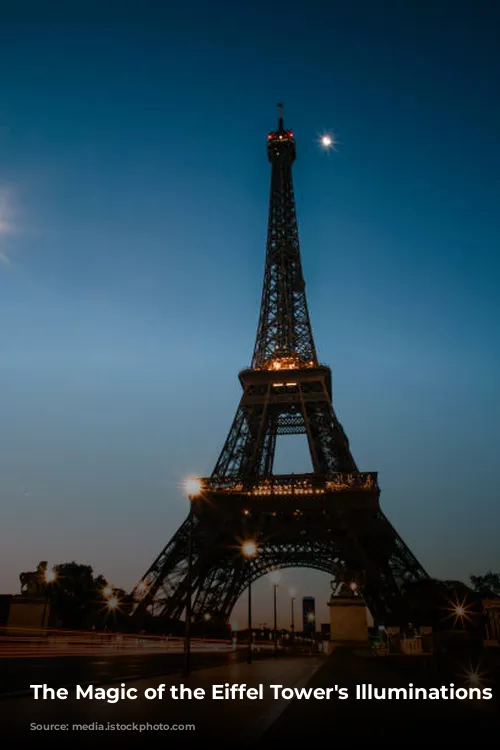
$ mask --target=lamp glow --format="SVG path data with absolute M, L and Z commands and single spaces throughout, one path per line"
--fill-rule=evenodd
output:
M 187 494 L 191 496 L 192 495 L 196 495 L 200 494 L 202 487 L 201 481 L 197 478 L 187 478 L 184 483 L 184 488 Z
M 54 582 L 57 578 L 57 572 L 53 569 L 49 570 L 45 570 L 44 575 L 44 579 L 46 583 L 50 583 Z
M 472 621 L 471 615 L 474 613 L 471 604 L 467 603 L 467 596 L 464 596 L 463 601 L 457 600 L 448 602 L 451 606 L 447 609 L 450 613 L 449 616 L 454 618 L 454 624 L 460 623 L 463 627 L 465 621 Z
M 241 547 L 242 554 L 247 558 L 252 558 L 256 556 L 258 551 L 257 544 L 252 540 L 248 540 L 243 543 Z

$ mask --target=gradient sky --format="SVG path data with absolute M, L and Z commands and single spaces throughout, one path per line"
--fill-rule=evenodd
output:
M 6 2 L 0 8 L 0 490 L 0 591 L 17 591 L 19 571 L 34 568 L 39 560 L 89 562 L 115 585 L 131 588 L 184 519 L 188 505 L 179 488 L 185 475 L 209 475 L 226 436 L 240 396 L 237 371 L 251 362 L 264 265 L 269 179 L 264 139 L 276 122 L 276 101 L 285 101 L 285 123 L 295 131 L 298 155 L 294 173 L 304 270 L 319 359 L 333 368 L 335 406 L 361 470 L 379 470 L 383 509 L 431 575 L 459 579 L 500 567 L 499 440 L 500 106 L 499 8 L 490 2 L 336 2 L 238 3 L 84 2 Z M 284 570 L 282 583 L 326 601 L 328 576 Z M 280 448 L 280 469 L 298 471 L 300 446 L 293 440 Z M 262 579 L 257 620 L 271 622 L 271 586 Z M 316 138 L 331 130 L 341 142 L 336 152 L 321 152 Z M 288 601 L 283 592 L 279 617 L 288 625 Z

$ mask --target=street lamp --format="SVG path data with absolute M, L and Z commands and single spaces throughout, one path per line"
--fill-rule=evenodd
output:
M 277 658 L 278 645 L 277 626 L 277 594 L 278 582 L 280 579 L 280 571 L 274 571 L 271 575 L 271 580 L 273 581 L 274 603 L 274 630 L 273 634 L 274 640 L 274 657 Z
M 49 590 L 50 584 L 54 583 L 57 579 L 57 572 L 54 568 L 49 570 L 45 569 L 43 576 L 43 578 L 45 585 L 45 598 L 43 611 L 42 618 L 42 628 L 46 627 L 45 626 L 45 621 L 48 603 L 49 603 Z
M 137 586 L 137 590 L 140 595 L 143 596 L 147 593 L 148 589 L 148 587 L 145 581 L 141 581 Z
M 295 631 L 294 614 L 294 603 L 296 599 L 296 591 L 293 587 L 291 590 L 290 588 L 291 604 L 291 639 L 293 642 L 294 638 Z
M 57 573 L 54 568 L 50 570 L 45 570 L 44 575 L 44 579 L 47 584 L 51 583 L 55 581 L 57 577 Z
M 274 595 L 274 655 L 277 659 L 278 642 L 277 627 L 277 593 L 278 583 L 273 583 Z
M 118 608 L 119 610 L 119 599 L 115 596 L 111 596 L 108 600 L 107 607 L 108 611 L 112 611 L 115 612 Z
M 311 640 L 314 641 L 316 637 L 316 618 L 314 612 L 310 611 L 307 615 L 306 619 L 310 626 Z
M 462 627 L 465 625 L 465 621 L 471 621 L 472 607 L 470 604 L 467 604 L 467 598 L 466 595 L 462 601 L 457 598 L 455 602 L 449 601 L 450 606 L 449 610 L 454 618 L 454 623 L 455 625 L 458 621 Z
M 252 664 L 252 612 L 251 589 L 251 576 L 249 577 L 248 592 L 248 646 L 247 663 Z M 241 546 L 241 551 L 244 557 L 248 560 L 250 560 L 256 557 L 258 553 L 258 547 L 255 541 L 251 540 L 246 540 Z
M 192 550 L 194 519 L 194 497 L 200 494 L 202 489 L 202 484 L 199 478 L 189 478 L 185 480 L 184 487 L 188 495 L 190 505 L 188 519 L 188 548 L 187 569 L 186 592 L 186 604 L 185 608 L 186 612 L 184 648 L 184 675 L 188 676 L 190 672 L 191 638 L 192 596 Z

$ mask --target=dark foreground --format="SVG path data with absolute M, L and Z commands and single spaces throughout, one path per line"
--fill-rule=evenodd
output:
M 152 743 L 190 748 L 291 748 L 318 747 L 341 742 L 359 744 L 383 740 L 385 746 L 413 747 L 417 742 L 424 748 L 439 741 L 460 746 L 467 744 L 481 745 L 498 736 L 500 720 L 496 666 L 492 664 L 487 683 L 493 688 L 494 700 L 382 700 L 362 701 L 354 698 L 356 684 L 369 683 L 378 687 L 408 687 L 410 681 L 416 686 L 464 685 L 460 661 L 439 664 L 428 657 L 375 657 L 369 652 L 339 649 L 329 657 L 307 656 L 256 659 L 251 665 L 241 661 L 198 669 L 185 679 L 177 673 L 127 683 L 138 688 L 141 699 L 110 704 L 102 701 L 76 700 L 73 694 L 65 701 L 34 701 L 31 697 L 0 701 L 0 736 L 23 747 L 80 748 L 141 747 Z M 342 701 L 335 694 L 329 699 L 273 699 L 271 683 L 290 688 L 325 688 L 337 685 L 348 689 L 350 698 Z M 260 700 L 212 700 L 212 685 L 226 684 L 264 685 L 264 698 Z M 171 700 L 169 689 L 182 683 L 191 688 L 203 688 L 207 693 L 204 700 Z M 162 700 L 145 700 L 142 696 L 146 688 L 156 687 L 164 682 L 166 694 Z M 59 726 L 58 730 L 49 727 L 55 724 Z
M 29 684 L 46 683 L 54 687 L 71 687 L 77 684 L 103 684 L 123 681 L 127 682 L 141 678 L 178 673 L 183 669 L 184 659 L 182 652 L 173 654 L 148 654 L 140 655 L 134 654 L 123 656 L 97 655 L 92 657 L 78 656 L 70 656 L 46 658 L 8 658 L 0 659 L 0 698 L 15 697 L 31 694 Z M 232 652 L 193 654 L 191 660 L 194 669 L 203 668 L 220 664 L 230 664 L 246 657 L 242 651 Z
M 441 740 L 449 746 L 480 745 L 500 735 L 500 707 L 497 668 L 493 665 L 482 685 L 492 687 L 493 700 L 353 700 L 349 699 L 326 707 L 325 701 L 296 701 L 285 710 L 262 737 L 259 746 L 273 748 L 279 743 L 293 747 L 315 746 L 321 740 L 368 743 L 393 742 L 402 747 L 413 747 L 417 742 L 422 749 L 428 747 Z M 338 650 L 310 682 L 310 686 L 325 688 L 335 683 L 348 687 L 350 695 L 354 695 L 356 683 L 369 683 L 378 687 L 408 687 L 410 683 L 420 687 L 459 686 L 469 684 L 467 678 L 469 662 L 458 659 L 439 665 L 431 658 L 421 657 L 367 658 L 356 652 Z

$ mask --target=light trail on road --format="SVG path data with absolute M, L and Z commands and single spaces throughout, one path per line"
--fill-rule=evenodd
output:
M 184 638 L 179 636 L 154 636 L 143 634 L 131 634 L 52 630 L 45 633 L 26 629 L 22 631 L 17 631 L 16 635 L 0 634 L 0 659 L 33 658 L 58 658 L 68 656 L 92 656 L 113 657 L 134 655 L 138 656 L 158 654 L 178 654 L 184 652 Z M 191 652 L 196 653 L 225 653 L 248 648 L 246 644 L 227 640 L 193 637 L 191 641 Z M 254 643 L 254 648 L 258 651 L 272 648 L 268 641 Z

